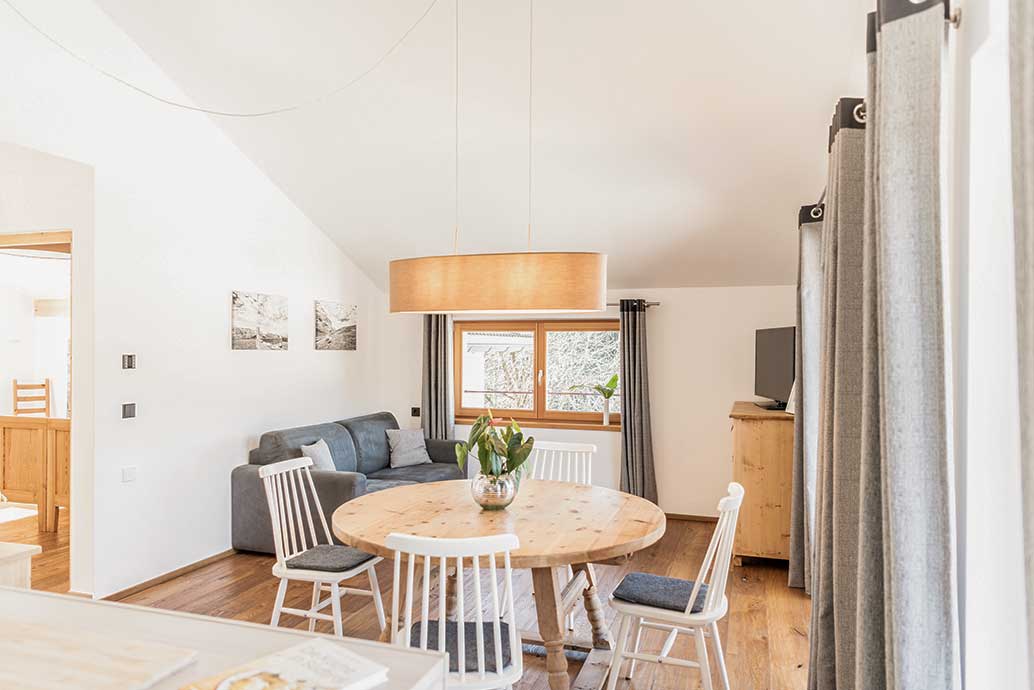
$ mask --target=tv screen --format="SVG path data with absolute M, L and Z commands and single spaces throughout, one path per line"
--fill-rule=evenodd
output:
M 760 329 L 756 331 L 755 356 L 755 395 L 772 399 L 781 405 L 787 403 L 795 377 L 795 326 L 778 328 Z

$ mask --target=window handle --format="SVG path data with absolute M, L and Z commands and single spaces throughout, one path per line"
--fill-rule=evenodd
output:
M 541 387 L 543 380 L 543 376 L 544 372 L 541 368 L 539 371 L 538 369 L 538 383 Z

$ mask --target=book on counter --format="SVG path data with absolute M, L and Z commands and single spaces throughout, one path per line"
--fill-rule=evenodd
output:
M 208 678 L 185 685 L 180 690 L 367 690 L 387 680 L 388 669 L 364 658 L 338 643 L 322 639 L 312 639 Z

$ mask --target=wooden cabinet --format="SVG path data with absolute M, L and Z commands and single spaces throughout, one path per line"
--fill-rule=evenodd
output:
M 789 556 L 789 542 L 791 511 L 794 416 L 785 412 L 762 409 L 751 402 L 742 401 L 734 403 L 731 413 L 733 442 L 733 479 L 744 487 L 745 493 L 737 524 L 734 554 L 738 558 L 748 556 L 787 560 Z
M 61 418 L 0 416 L 0 490 L 10 501 L 37 504 L 41 531 L 57 532 L 57 506 L 68 507 L 70 503 L 70 420 Z

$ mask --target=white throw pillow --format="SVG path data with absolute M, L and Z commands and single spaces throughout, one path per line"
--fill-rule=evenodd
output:
M 390 468 L 396 468 L 431 463 L 432 461 L 427 453 L 425 440 L 422 430 L 406 430 L 386 429 L 390 450 Z
M 322 438 L 314 444 L 301 446 L 302 455 L 311 459 L 313 463 L 311 469 L 316 470 L 328 470 L 332 471 L 336 470 L 329 446 Z

